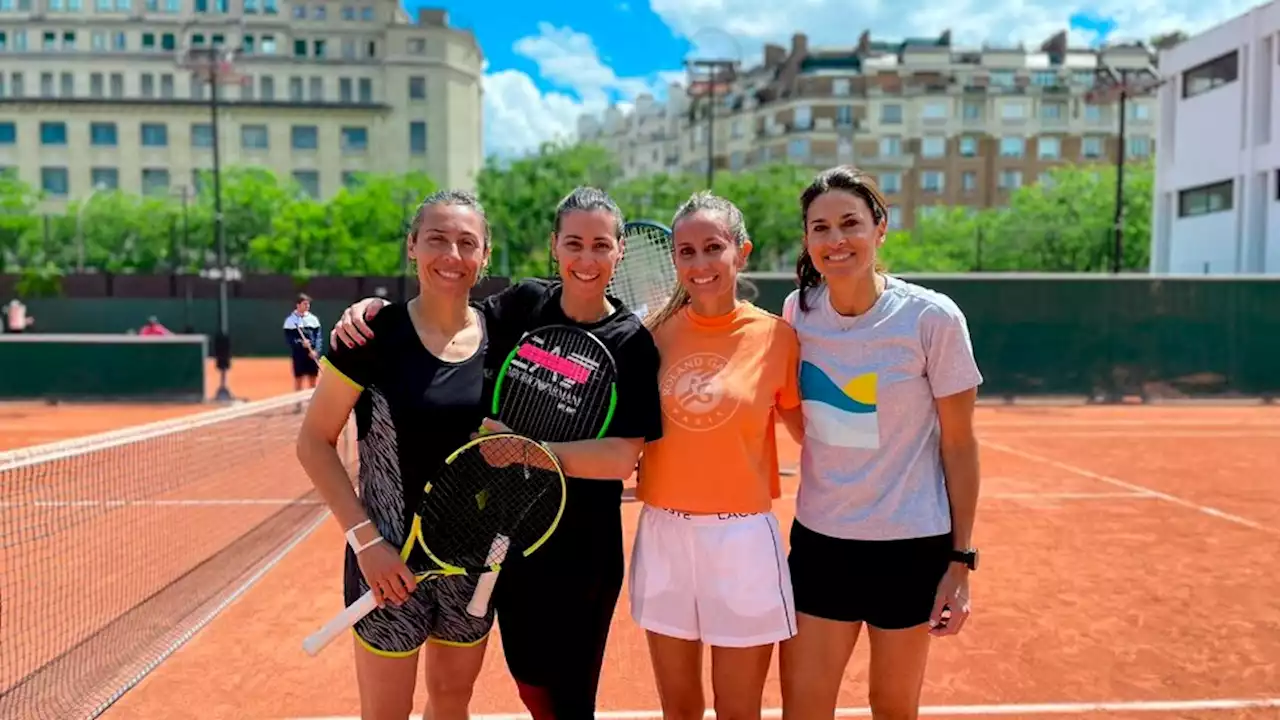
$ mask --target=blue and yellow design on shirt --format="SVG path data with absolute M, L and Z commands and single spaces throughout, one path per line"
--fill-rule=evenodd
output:
M 800 364 L 800 389 L 804 414 L 806 434 L 825 444 L 838 447 L 879 449 L 879 431 L 877 411 L 877 374 L 873 372 L 859 374 L 841 385 L 835 382 L 819 367 L 807 361 Z

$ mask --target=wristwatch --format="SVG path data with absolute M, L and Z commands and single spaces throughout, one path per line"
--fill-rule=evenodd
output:
M 952 550 L 950 556 L 950 561 L 964 564 L 970 571 L 975 571 L 978 563 L 978 550 L 975 548 L 960 550 Z

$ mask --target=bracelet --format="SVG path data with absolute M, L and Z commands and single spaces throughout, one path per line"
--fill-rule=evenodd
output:
M 347 530 L 345 534 L 349 546 L 358 554 L 369 547 L 383 541 L 383 539 L 380 534 L 367 543 L 361 544 L 356 537 L 355 531 L 371 523 L 370 519 L 365 521 L 358 523 Z

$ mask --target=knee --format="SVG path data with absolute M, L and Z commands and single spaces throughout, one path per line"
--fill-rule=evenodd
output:
M 430 669 L 426 681 L 428 693 L 428 700 L 435 705 L 465 706 L 470 702 L 473 692 L 476 678 L 475 673 L 445 666 Z
M 869 698 L 869 703 L 873 720 L 918 720 L 918 704 L 913 698 L 903 697 L 890 693 L 871 691 Z
M 721 697 L 717 696 L 714 701 L 716 720 L 760 720 L 762 713 L 760 698 L 734 697 Z M 703 716 L 700 708 L 697 713 L 686 716 L 692 718 L 699 718 Z

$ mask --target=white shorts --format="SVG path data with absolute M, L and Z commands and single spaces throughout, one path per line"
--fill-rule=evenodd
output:
M 796 624 L 791 583 L 782 536 L 773 513 L 693 515 L 647 506 L 642 509 L 630 568 L 629 593 L 632 616 L 642 628 L 659 634 L 724 647 L 753 647 L 782 641 L 796 635 Z

